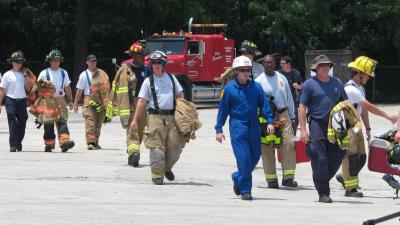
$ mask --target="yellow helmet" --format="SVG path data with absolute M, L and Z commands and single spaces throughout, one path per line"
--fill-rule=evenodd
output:
M 348 66 L 350 68 L 356 71 L 362 72 L 367 74 L 372 77 L 375 77 L 375 75 L 374 71 L 376 66 L 378 62 L 377 61 L 372 59 L 365 56 L 358 56 L 354 61 L 349 63 Z

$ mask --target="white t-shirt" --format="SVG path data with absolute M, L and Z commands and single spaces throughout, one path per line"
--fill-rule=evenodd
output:
M 173 88 L 172 83 L 167 73 L 165 73 L 160 77 L 154 76 L 154 82 L 157 100 L 160 109 L 165 110 L 173 110 L 173 91 L 172 93 Z M 146 78 L 143 83 L 138 96 L 140 98 L 146 99 L 148 102 L 148 108 L 155 108 L 151 91 L 149 78 Z M 175 83 L 175 94 L 179 93 L 183 90 L 177 79 L 173 76 Z
M 76 88 L 83 90 L 85 96 L 89 96 L 90 92 L 90 90 L 91 86 L 87 80 L 87 76 L 89 79 L 90 83 L 91 84 L 92 84 L 92 80 L 93 72 L 92 72 L 88 69 L 87 69 L 80 74 L 79 79 L 77 83 Z M 87 71 L 87 75 L 86 74 Z
M 0 87 L 4 89 L 5 89 L 6 96 L 7 96 L 14 99 L 19 99 L 26 98 L 25 88 L 24 87 L 25 83 L 25 79 L 23 74 L 20 72 L 16 72 L 12 70 L 8 70 L 4 75 L 4 76 L 1 81 Z
M 295 120 L 294 107 L 294 103 L 289 84 L 285 76 L 279 72 L 275 71 L 275 76 L 268 76 L 263 72 L 255 81 L 259 83 L 263 89 L 265 94 L 269 96 L 274 96 L 273 103 L 277 106 L 278 110 L 282 109 L 286 107 L 288 108 L 290 118 Z
M 63 78 L 62 77 L 61 68 L 57 69 L 59 70 L 54 71 L 49 68 L 48 68 L 40 72 L 38 79 L 36 80 L 47 80 L 46 70 L 47 70 L 49 74 L 50 80 L 52 82 L 56 89 L 55 95 L 53 96 L 57 97 L 61 96 L 65 96 L 65 87 L 69 86 L 71 82 L 67 71 L 63 69 L 65 75 L 64 80 L 64 84 L 62 85 Z M 63 90 L 60 88 L 63 87 Z
M 365 91 L 362 85 L 357 84 L 355 81 L 351 80 L 349 80 L 346 84 L 344 89 L 350 101 L 353 105 L 356 104 L 358 104 L 357 109 L 361 116 L 362 110 L 362 106 L 359 104 L 358 103 L 361 101 L 365 100 Z

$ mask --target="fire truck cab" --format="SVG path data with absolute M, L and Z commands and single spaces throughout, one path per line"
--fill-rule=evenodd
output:
M 231 67 L 235 55 L 234 40 L 228 39 L 222 34 L 193 34 L 191 31 L 192 27 L 209 28 L 223 27 L 227 24 L 192 24 L 192 17 L 189 23 L 189 32 L 170 33 L 156 34 L 149 36 L 146 40 L 146 48 L 149 55 L 156 50 L 160 50 L 167 54 L 168 61 L 166 67 L 167 72 L 174 74 L 178 79 L 184 90 L 185 98 L 193 101 L 197 103 L 202 102 L 214 102 L 218 101 L 221 87 L 220 76 L 227 68 Z

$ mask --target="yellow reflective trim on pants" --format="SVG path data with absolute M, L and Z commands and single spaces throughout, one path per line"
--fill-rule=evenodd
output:
M 277 179 L 277 174 L 265 174 L 265 178 L 269 180 L 272 179 Z
M 151 176 L 153 177 L 151 178 L 163 178 L 164 176 L 165 175 L 161 175 L 157 173 L 152 172 Z
M 129 144 L 127 148 L 128 148 L 128 151 L 134 150 L 138 150 L 136 151 L 140 150 L 140 145 L 136 144 Z
M 355 179 L 349 180 L 345 180 L 344 183 L 345 188 L 347 187 L 358 186 L 359 182 L 359 179 L 357 178 Z
M 335 134 L 334 129 L 332 128 L 328 128 L 327 133 L 328 136 L 334 136 Z
M 119 115 L 122 116 L 130 115 L 130 109 L 127 109 L 123 110 L 119 110 Z
M 295 174 L 295 170 L 283 170 L 283 174 L 286 175 L 294 175 Z

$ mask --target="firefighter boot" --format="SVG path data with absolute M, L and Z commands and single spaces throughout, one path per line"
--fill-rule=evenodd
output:
M 282 186 L 291 187 L 298 187 L 298 183 L 296 181 L 295 182 L 293 178 L 287 178 L 289 179 L 282 180 Z
M 358 191 L 355 187 L 354 189 L 350 190 L 346 190 L 345 192 L 345 196 L 348 197 L 354 197 L 359 198 L 363 197 L 363 193 Z
M 318 201 L 322 203 L 332 203 L 332 200 L 329 195 L 325 194 L 322 194 L 319 196 L 319 200 Z
M 10 147 L 10 152 L 16 152 L 18 150 L 14 147 Z
M 91 142 L 87 144 L 87 150 L 95 150 L 96 148 L 94 143 L 92 142 Z
M 337 174 L 339 175 L 336 175 L 336 179 L 340 184 L 341 182 L 341 184 L 345 190 L 344 180 L 341 174 Z
M 48 152 L 52 152 L 52 148 L 53 149 L 55 148 L 52 146 L 45 146 L 45 150 L 43 151 Z
M 94 146 L 96 150 L 99 150 L 103 148 L 98 144 L 98 143 L 94 143 Z
M 156 185 L 163 185 L 163 178 L 152 178 L 152 182 Z
M 239 196 L 240 194 L 240 189 L 238 184 L 234 181 L 233 176 L 232 174 L 233 188 L 233 190 L 236 195 Z
M 134 152 L 133 154 L 128 157 L 128 165 L 130 165 L 134 167 L 138 167 L 139 166 L 140 154 L 139 152 Z
M 252 200 L 253 199 L 251 193 L 244 193 L 241 195 L 241 199 L 244 200 Z
M 59 147 L 61 147 L 61 151 L 64 153 L 68 151 L 69 149 L 73 148 L 75 144 L 74 141 L 70 140 L 66 141 Z
M 269 181 L 268 184 L 268 188 L 278 189 L 279 187 L 278 181 Z
M 170 181 L 171 181 L 175 180 L 175 177 L 173 172 L 171 171 L 166 171 L 165 174 L 166 179 Z

